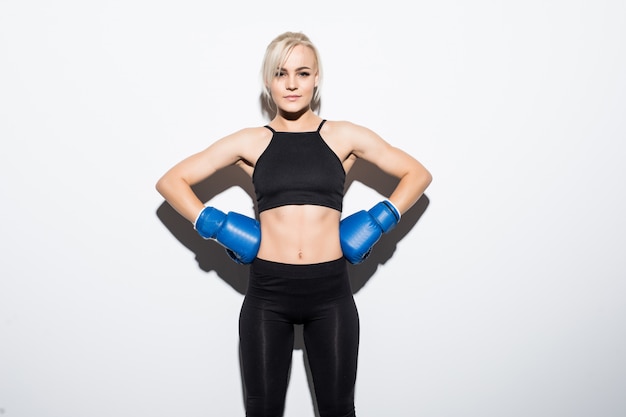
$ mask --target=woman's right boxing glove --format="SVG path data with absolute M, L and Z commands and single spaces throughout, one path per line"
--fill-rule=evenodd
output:
M 194 228 L 204 239 L 213 239 L 226 248 L 227 253 L 236 263 L 243 264 L 248 264 L 252 262 L 258 253 L 261 239 L 261 232 L 259 222 L 256 220 L 235 212 L 230 212 L 226 214 L 214 208 L 207 205 L 199 214 L 194 224 Z

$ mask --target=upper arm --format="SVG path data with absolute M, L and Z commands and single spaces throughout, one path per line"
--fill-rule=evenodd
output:
M 389 144 L 375 133 L 368 129 L 354 125 L 348 128 L 353 132 L 349 136 L 353 149 L 352 153 L 357 157 L 368 161 L 376 166 L 384 172 L 399 179 L 398 183 L 389 198 L 402 213 L 409 209 L 419 198 L 430 184 L 432 177 L 429 171 L 416 159 L 404 151 Z
M 358 125 L 350 124 L 348 128 L 350 132 L 346 137 L 350 137 L 352 148 L 352 153 L 357 157 L 367 161 L 373 164 L 386 173 L 395 177 L 400 178 L 413 170 L 423 168 L 419 162 L 413 157 L 404 151 L 391 145 L 376 133 L 369 129 Z
M 222 168 L 239 163 L 246 158 L 246 149 L 250 148 L 249 144 L 253 139 L 254 133 L 254 129 L 244 129 L 239 131 L 218 140 L 203 150 L 188 157 L 181 161 L 169 170 L 165 176 L 176 178 L 180 178 L 190 185 L 196 184 L 210 176 Z

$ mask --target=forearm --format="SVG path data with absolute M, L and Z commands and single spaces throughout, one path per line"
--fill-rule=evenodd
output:
M 165 176 L 156 183 L 156 189 L 175 210 L 189 221 L 193 223 L 204 206 L 203 202 L 199 199 L 193 191 L 190 185 L 181 178 L 170 178 Z
M 420 164 L 416 168 L 403 176 L 390 196 L 389 199 L 395 206 L 402 215 L 407 211 L 418 201 L 432 181 L 432 176 L 429 171 Z

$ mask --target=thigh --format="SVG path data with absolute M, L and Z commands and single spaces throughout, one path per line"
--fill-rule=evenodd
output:
M 246 298 L 241 310 L 239 326 L 241 357 L 246 399 L 246 415 L 252 417 L 278 416 L 282 414 L 286 393 L 294 343 L 293 324 L 259 304 Z
M 332 416 L 349 416 L 354 414 L 354 389 L 356 380 L 359 337 L 359 321 L 358 314 L 352 295 L 337 300 L 325 307 L 317 319 L 305 323 L 304 330 L 304 337 L 307 356 L 312 374 L 318 407 L 321 417 Z

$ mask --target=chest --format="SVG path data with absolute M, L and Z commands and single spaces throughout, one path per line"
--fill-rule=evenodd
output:
M 255 187 L 263 192 L 277 192 L 288 189 L 298 189 L 305 190 L 322 189 L 329 186 L 334 187 L 339 183 L 343 183 L 345 174 L 342 164 L 339 158 L 320 136 L 311 134 L 284 135 L 277 132 L 257 161 L 253 175 L 253 180 Z

